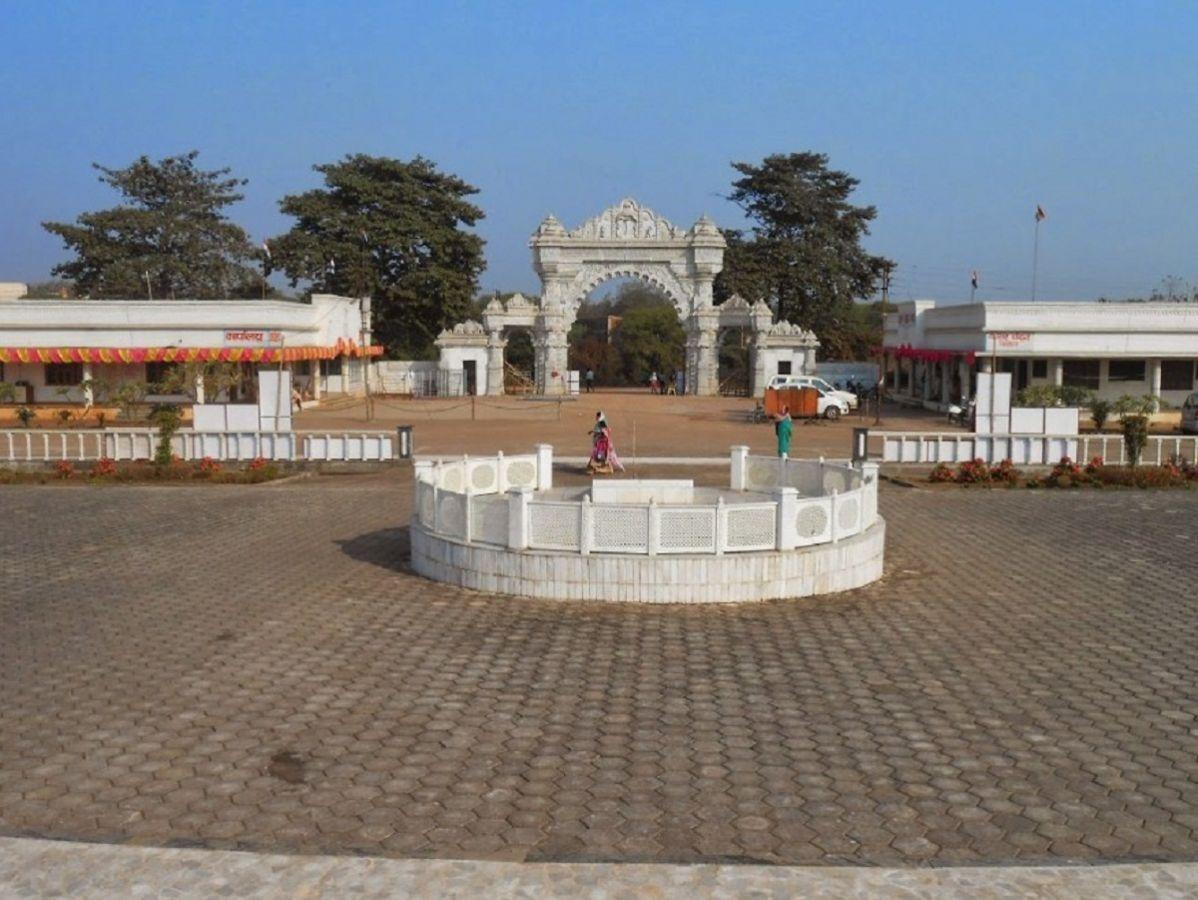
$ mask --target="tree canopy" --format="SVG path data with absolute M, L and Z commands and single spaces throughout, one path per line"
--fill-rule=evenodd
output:
M 813 330 L 828 348 L 842 342 L 839 334 L 856 315 L 854 302 L 871 296 L 881 275 L 894 269 L 893 261 L 867 253 L 861 244 L 877 211 L 873 206 L 854 206 L 849 199 L 860 182 L 845 172 L 829 169 L 827 155 L 805 152 L 770 156 L 757 165 L 741 162 L 732 164 L 741 177 L 734 181 L 729 199 L 740 206 L 752 223 L 750 231 L 730 230 L 724 232 L 728 243 L 724 268 L 714 285 L 719 300 L 738 293 L 751 301 L 763 297 L 774 307 L 779 318 Z
M 143 156 L 122 170 L 93 164 L 103 182 L 121 194 L 121 203 L 113 208 L 80 214 L 74 223 L 45 222 L 42 227 L 61 238 L 75 258 L 55 266 L 52 274 L 73 280 L 78 294 L 94 297 L 143 297 L 150 293 L 157 299 L 257 296 L 262 286 L 260 275 L 249 264 L 256 256 L 245 231 L 226 217 L 225 209 L 244 198 L 239 189 L 247 182 L 230 176 L 230 169 L 202 170 L 195 165 L 197 150 L 155 161 Z
M 433 162 L 418 156 L 409 162 L 354 153 L 340 161 L 313 167 L 324 177 L 324 187 L 284 197 L 280 202 L 281 211 L 297 220 L 289 231 L 271 240 L 272 263 L 286 273 L 293 286 L 304 280 L 315 291 L 373 298 L 375 338 L 394 356 L 426 356 L 440 330 L 468 318 L 483 263 L 483 240 L 468 230 L 484 217 L 483 211 L 466 199 L 479 190 L 454 175 L 440 172 Z
M 583 303 L 570 334 L 570 365 L 583 371 L 593 368 L 600 385 L 630 384 L 643 385 L 653 370 L 663 379 L 684 366 L 685 335 L 676 311 L 669 300 L 653 288 L 638 281 L 630 281 L 620 285 L 615 295 Z M 619 322 L 608 341 L 608 316 L 619 316 Z

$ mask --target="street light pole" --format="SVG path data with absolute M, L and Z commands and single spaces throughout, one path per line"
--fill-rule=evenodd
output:
M 879 362 L 879 375 L 875 392 L 875 425 L 881 425 L 881 408 L 884 394 L 886 374 L 885 370 L 886 358 L 885 340 L 886 334 L 885 320 L 887 313 L 888 294 L 890 279 L 890 271 L 887 267 L 882 273 L 880 325 Z

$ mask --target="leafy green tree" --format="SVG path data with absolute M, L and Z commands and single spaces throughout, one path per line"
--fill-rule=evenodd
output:
M 763 297 L 774 307 L 779 318 L 815 331 L 828 348 L 852 347 L 861 341 L 843 334 L 854 330 L 854 302 L 872 296 L 879 278 L 896 267 L 891 260 L 867 253 L 861 244 L 877 211 L 873 206 L 854 206 L 849 200 L 859 182 L 847 173 L 829 168 L 826 154 L 804 152 L 766 157 L 759 166 L 739 161 L 732 166 L 742 176 L 733 182 L 729 198 L 743 209 L 753 225 L 747 233 L 738 230 L 724 231 L 728 243 L 724 268 L 714 284 L 718 300 L 738 293 L 751 301 Z
M 629 310 L 623 314 L 621 323 L 614 336 L 614 343 L 622 358 L 623 372 L 627 383 L 644 384 L 653 370 L 662 378 L 667 378 L 674 371 L 683 368 L 685 360 L 685 335 L 675 309 L 664 299 L 660 305 L 641 307 Z
M 466 199 L 479 190 L 456 176 L 440 172 L 431 161 L 418 156 L 410 162 L 355 153 L 338 162 L 313 167 L 324 177 L 325 187 L 282 198 L 281 211 L 297 220 L 289 231 L 271 241 L 273 263 L 287 274 L 293 286 L 304 280 L 313 291 L 373 297 L 374 335 L 393 356 L 429 356 L 438 332 L 469 317 L 479 274 L 484 266 L 482 238 L 469 231 L 485 214 Z
M 195 166 L 196 151 L 155 161 L 143 156 L 124 169 L 114 169 L 94 164 L 101 181 L 120 193 L 121 203 L 113 208 L 80 214 L 74 223 L 44 222 L 44 229 L 59 236 L 75 257 L 54 267 L 53 274 L 73 281 L 78 294 L 93 297 L 141 297 L 150 292 L 157 299 L 259 296 L 262 277 L 248 264 L 257 257 L 244 230 L 226 218 L 225 209 L 244 198 L 239 189 L 247 182 L 230 176 L 229 168 L 206 171 Z

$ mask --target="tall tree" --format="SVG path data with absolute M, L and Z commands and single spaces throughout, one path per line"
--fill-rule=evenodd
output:
M 78 294 L 94 297 L 143 297 L 151 292 L 155 299 L 255 296 L 261 291 L 261 276 L 247 264 L 257 256 L 244 230 L 226 218 L 225 209 L 244 198 L 239 190 L 247 181 L 231 177 L 229 168 L 206 171 L 195 166 L 197 151 L 153 161 L 144 155 L 123 170 L 93 164 L 103 182 L 119 192 L 122 202 L 113 208 L 81 214 L 74 223 L 45 222 L 43 228 L 59 236 L 76 257 L 54 267 L 53 274 L 73 280 Z
M 845 172 L 829 169 L 827 155 L 807 152 L 770 156 L 757 165 L 741 162 L 732 164 L 741 177 L 734 181 L 729 198 L 742 208 L 753 224 L 748 233 L 737 230 L 724 232 L 728 242 L 724 268 L 714 285 L 719 300 L 738 292 L 751 301 L 763 297 L 774 306 L 779 318 L 814 330 L 823 343 L 836 344 L 845 323 L 853 320 L 853 302 L 871 296 L 881 275 L 896 265 L 886 258 L 869 254 L 860 244 L 877 212 L 873 206 L 854 206 L 849 199 L 859 182 Z
M 483 240 L 469 231 L 485 214 L 466 199 L 479 190 L 456 176 L 440 172 L 433 162 L 418 156 L 410 162 L 355 153 L 338 162 L 313 167 L 324 177 L 325 187 L 282 198 L 280 209 L 297 220 L 289 231 L 271 241 L 274 263 L 286 273 L 293 284 L 308 281 L 313 291 L 373 297 L 374 335 L 392 355 L 427 356 L 440 330 L 468 318 L 483 263 Z

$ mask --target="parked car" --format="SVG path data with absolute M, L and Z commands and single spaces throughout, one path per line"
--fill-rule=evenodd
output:
M 841 415 L 847 415 L 851 408 L 848 402 L 840 396 L 846 392 L 833 390 L 828 391 L 816 385 L 799 385 L 805 387 L 813 387 L 820 393 L 817 409 L 820 416 L 834 422 Z
M 1183 403 L 1181 415 L 1181 432 L 1189 434 L 1198 434 L 1198 392 L 1190 394 Z
M 813 387 L 843 401 L 846 406 L 846 412 L 858 408 L 858 399 L 855 393 L 838 389 L 824 379 L 814 375 L 795 375 L 774 375 L 766 387 L 778 389 L 783 388 Z

